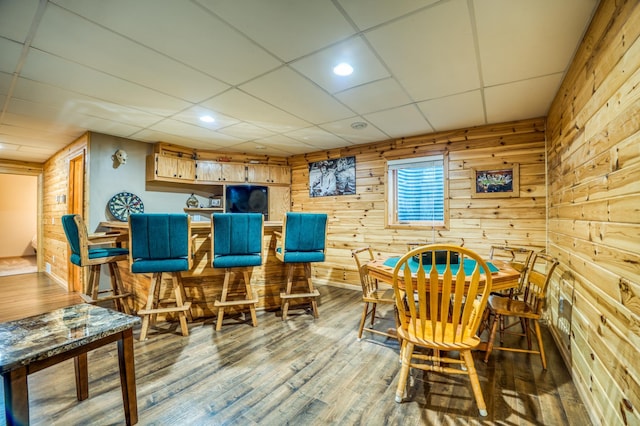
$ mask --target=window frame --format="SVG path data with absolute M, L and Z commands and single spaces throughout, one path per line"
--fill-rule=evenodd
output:
M 396 158 L 388 158 L 385 165 L 385 228 L 406 229 L 425 229 L 448 230 L 450 222 L 449 205 L 449 157 L 447 151 L 443 152 L 434 152 L 427 156 Z M 443 213 L 443 220 L 414 221 L 398 222 L 397 197 L 397 167 L 393 167 L 398 164 L 403 164 L 410 165 L 435 160 L 442 160 L 443 166 L 443 194 L 444 198 Z

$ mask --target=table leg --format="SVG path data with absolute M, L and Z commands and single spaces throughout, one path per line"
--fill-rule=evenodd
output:
M 77 397 L 78 401 L 82 401 L 88 398 L 88 368 L 87 353 L 82 353 L 74 358 L 74 362 L 76 383 L 76 389 Z
M 7 426 L 21 426 L 29 424 L 28 390 L 27 377 L 27 372 L 25 366 L 8 372 L 3 374 L 4 384 L 4 392 L 5 412 L 6 422 Z
M 133 343 L 133 337 L 132 328 L 122 332 L 122 339 L 117 341 L 121 385 L 126 424 L 133 425 L 138 422 L 137 401 L 134 360 Z

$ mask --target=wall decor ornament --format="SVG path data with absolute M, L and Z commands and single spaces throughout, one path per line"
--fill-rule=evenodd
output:
M 471 198 L 512 198 L 519 197 L 519 163 L 510 163 L 493 167 L 472 169 Z
M 356 193 L 356 183 L 355 156 L 340 158 L 309 163 L 309 193 L 310 197 L 334 196 L 339 195 L 352 195 Z

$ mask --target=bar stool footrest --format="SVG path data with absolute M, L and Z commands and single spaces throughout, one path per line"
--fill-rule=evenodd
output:
M 321 296 L 318 290 L 314 290 L 313 292 L 309 293 L 291 293 L 293 294 L 280 293 L 280 298 L 283 299 L 306 298 L 310 298 L 317 297 Z
M 179 312 L 188 311 L 191 306 L 191 302 L 185 302 L 182 306 L 178 306 L 162 308 L 148 309 L 139 310 L 137 313 L 139 315 L 145 315 L 163 313 Z

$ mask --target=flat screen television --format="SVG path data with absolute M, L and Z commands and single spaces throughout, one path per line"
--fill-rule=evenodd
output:
M 265 221 L 268 220 L 268 187 L 256 185 L 227 185 L 225 193 L 226 197 L 225 207 L 225 211 L 231 213 L 248 213 L 246 212 L 261 213 L 264 215 Z

